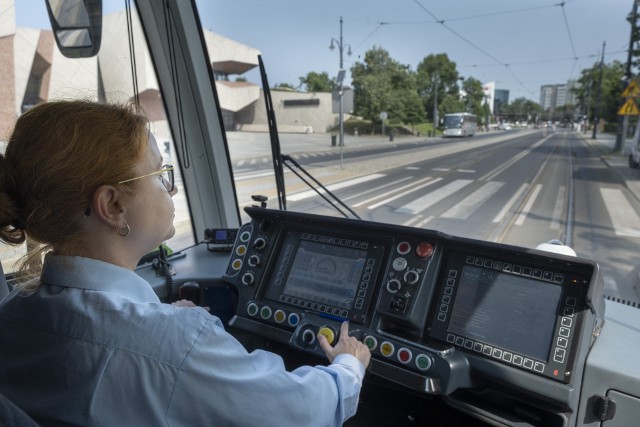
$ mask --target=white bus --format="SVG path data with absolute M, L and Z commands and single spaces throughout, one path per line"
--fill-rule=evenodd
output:
M 477 130 L 477 116 L 470 113 L 462 112 L 460 113 L 456 113 L 446 114 L 444 120 L 444 128 L 443 137 L 458 137 L 473 136 Z

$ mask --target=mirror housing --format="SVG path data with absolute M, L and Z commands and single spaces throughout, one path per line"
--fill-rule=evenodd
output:
M 91 57 L 96 55 L 100 49 L 102 26 L 102 0 L 46 0 L 47 11 L 56 43 L 61 53 L 66 57 L 73 58 Z

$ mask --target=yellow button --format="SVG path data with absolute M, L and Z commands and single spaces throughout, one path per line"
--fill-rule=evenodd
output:
M 335 334 L 334 332 L 331 328 L 324 326 L 319 329 L 319 334 L 324 336 L 327 340 L 329 344 L 333 344 L 333 343 L 335 339 Z

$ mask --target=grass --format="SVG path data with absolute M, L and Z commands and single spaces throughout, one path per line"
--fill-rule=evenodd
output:
M 356 118 L 352 118 L 345 121 L 343 124 L 344 133 L 350 135 L 355 135 L 357 129 L 357 133 L 361 135 L 380 135 L 382 131 L 382 127 L 380 123 L 371 124 L 371 121 Z M 384 133 L 387 134 L 389 129 L 393 129 L 394 134 L 399 135 L 430 135 L 433 130 L 433 126 L 432 123 L 423 123 L 413 126 L 400 123 L 392 123 L 386 122 L 384 128 Z M 331 133 L 338 133 L 339 129 L 338 126 L 331 129 Z M 442 132 L 436 130 L 436 134 L 440 134 Z

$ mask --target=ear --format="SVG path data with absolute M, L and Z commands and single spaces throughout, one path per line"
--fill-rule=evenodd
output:
M 96 216 L 110 228 L 117 228 L 122 227 L 125 222 L 126 212 L 125 206 L 123 202 L 125 197 L 124 193 L 113 186 L 109 185 L 102 185 L 94 193 L 91 202 L 91 210 Z

